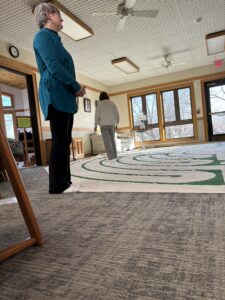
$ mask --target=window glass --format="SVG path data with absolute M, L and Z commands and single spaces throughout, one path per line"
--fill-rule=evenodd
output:
M 190 90 L 189 88 L 185 88 L 183 89 L 179 89 L 178 92 L 179 103 L 180 117 L 181 120 L 185 120 L 192 119 L 192 110 L 191 103 Z
M 224 134 L 225 130 L 225 116 L 223 114 L 219 114 L 217 115 L 213 115 L 211 116 L 212 122 L 213 133 L 214 135 L 219 134 Z
M 143 114 L 142 99 L 141 97 L 133 97 L 132 100 L 133 117 L 134 126 L 139 126 L 140 124 L 140 122 L 138 116 L 141 114 Z
M 175 110 L 174 95 L 174 91 L 167 91 L 162 93 L 163 104 L 164 114 L 164 118 L 165 122 L 171 122 L 176 120 Z
M 210 93 L 210 97 L 211 113 L 219 112 L 224 111 L 225 111 L 225 85 L 220 85 L 222 86 L 210 87 L 209 91 Z
M 3 94 L 2 95 L 2 106 L 5 107 L 12 107 L 12 100 L 11 96 Z
M 148 124 L 158 124 L 158 116 L 157 105 L 157 101 L 156 94 L 149 94 L 151 95 L 146 95 L 146 100 L 147 116 Z
M 153 129 L 149 129 L 143 132 L 135 132 L 135 142 L 147 141 L 152 140 L 152 141 L 154 140 L 155 141 L 160 139 L 160 135 L 159 128 L 151 128 Z
M 169 139 L 183 138 L 188 137 L 193 137 L 194 135 L 193 124 L 186 124 L 184 125 L 170 126 L 166 126 L 165 130 L 166 138 Z
M 6 130 L 7 138 L 10 138 L 15 139 L 14 123 L 13 118 L 13 114 L 11 114 L 5 113 L 4 116 Z

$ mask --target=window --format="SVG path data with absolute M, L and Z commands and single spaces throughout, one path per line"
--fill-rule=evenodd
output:
M 13 95 L 8 94 L 6 93 L 2 93 L 1 95 L 2 101 L 2 105 L 3 109 L 6 108 L 13 108 L 14 106 L 13 99 Z
M 15 130 L 14 123 L 15 125 L 14 120 L 14 114 L 12 113 L 4 113 L 4 115 L 5 125 L 7 138 L 15 139 Z
M 132 103 L 133 119 L 133 121 L 134 127 L 138 127 L 140 125 L 139 122 L 139 115 L 143 112 L 142 99 L 141 97 L 135 97 L 131 99 Z
M 140 115 L 146 115 L 145 130 L 142 134 L 142 137 L 145 141 L 177 139 L 194 137 L 194 132 L 193 115 L 191 93 L 191 86 L 186 87 L 182 87 L 174 89 L 160 91 L 160 90 L 154 93 L 141 95 L 130 98 L 133 126 L 134 131 L 138 131 L 140 124 Z M 137 137 L 134 141 L 138 141 L 141 139 Z
M 192 111 L 191 98 L 190 87 L 185 88 L 175 89 L 171 91 L 165 91 L 161 93 L 162 97 L 164 116 L 165 135 L 166 139 L 194 137 L 194 130 L 192 116 Z
M 4 118 L 6 131 L 7 138 L 10 138 L 15 139 L 16 137 L 15 112 L 10 109 L 12 109 L 14 108 L 14 104 L 13 95 L 3 92 L 1 94 L 1 99 L 3 111 Z
M 158 96 L 154 93 L 155 94 L 149 94 L 131 98 L 131 102 L 133 117 L 133 124 L 134 130 L 138 131 L 141 125 L 140 116 L 143 116 L 143 113 L 146 117 L 146 121 L 144 121 L 145 128 L 145 132 L 143 132 L 140 138 L 140 135 L 136 134 L 135 139 L 138 143 L 143 137 L 143 140 L 159 140 L 160 138 L 158 119 L 157 97 Z

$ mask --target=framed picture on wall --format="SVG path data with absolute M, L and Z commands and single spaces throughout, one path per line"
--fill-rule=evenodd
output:
M 91 100 L 87 98 L 82 99 L 84 100 L 84 111 L 87 112 L 91 112 Z
M 17 128 L 31 128 L 32 126 L 31 121 L 31 117 L 29 116 L 18 116 L 16 117 L 17 121 Z

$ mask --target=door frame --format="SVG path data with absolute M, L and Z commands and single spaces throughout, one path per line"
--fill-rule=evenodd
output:
M 2 101 L 0 101 L 0 124 L 2 124 L 3 133 L 6 135 L 6 131 L 4 117 L 4 113 L 2 105 Z M 1 87 L 0 90 L 0 99 L 1 97 L 1 93 L 2 95 L 1 91 Z
M 219 73 L 220 74 L 213 74 L 206 77 L 202 80 L 201 81 L 201 87 L 202 101 L 203 113 L 204 121 L 205 137 L 205 141 L 208 142 L 209 142 L 209 127 L 207 115 L 207 108 L 205 87 L 205 83 L 211 81 L 222 79 L 225 79 L 225 76 L 223 72 L 223 74 Z
M 28 90 L 29 95 L 28 97 L 30 97 L 30 93 L 29 93 L 31 91 L 32 95 L 32 100 L 34 100 L 33 110 L 34 110 L 31 114 L 35 114 L 35 122 L 37 126 L 36 131 L 36 135 L 38 138 L 37 142 L 39 143 L 39 147 L 37 147 L 37 151 L 39 151 L 39 160 L 36 165 L 43 165 L 46 161 L 46 154 L 42 131 L 41 117 L 40 108 L 38 97 L 36 75 L 38 71 L 37 68 L 27 65 L 17 61 L 14 59 L 10 59 L 0 55 L 0 66 L 9 70 L 14 71 L 21 73 L 31 80 L 28 81 L 32 85 L 30 90 L 30 91 Z M 1 117 L 1 112 L 0 114 L 0 119 Z

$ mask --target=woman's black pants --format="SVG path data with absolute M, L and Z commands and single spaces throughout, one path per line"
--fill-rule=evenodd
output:
M 56 110 L 53 106 L 49 106 L 49 114 L 50 126 L 52 137 L 51 149 L 49 163 L 49 193 L 53 194 L 57 193 L 61 193 L 65 190 L 71 185 L 70 162 L 70 146 L 72 139 L 72 135 L 73 121 L 74 115 L 70 113 L 63 112 Z

